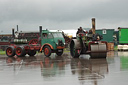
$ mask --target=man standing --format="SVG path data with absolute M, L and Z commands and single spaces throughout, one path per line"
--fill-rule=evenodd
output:
M 79 29 L 78 27 L 78 30 L 76 34 L 83 33 L 85 34 L 85 32 L 82 28 L 81 26 Z

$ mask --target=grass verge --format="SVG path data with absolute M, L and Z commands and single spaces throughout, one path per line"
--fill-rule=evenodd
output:
M 6 54 L 5 51 L 0 50 L 0 55 L 5 55 Z

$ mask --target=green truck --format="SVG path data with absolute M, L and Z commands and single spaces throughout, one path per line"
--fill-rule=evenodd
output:
M 41 46 L 42 44 L 40 51 L 43 50 L 45 55 L 45 56 L 49 56 L 52 54 L 50 53 L 55 53 L 59 56 L 61 56 L 62 55 L 65 43 L 64 36 L 63 38 L 62 32 L 51 32 L 48 30 L 42 30 L 42 32 L 41 39 L 42 37 L 41 42 Z
M 63 54 L 63 50 L 65 46 L 65 42 L 64 38 L 62 34 L 62 32 L 52 32 L 46 29 L 47 30 L 42 30 L 42 26 L 40 26 L 40 28 L 39 37 L 34 39 L 32 39 L 29 41 L 28 41 L 25 39 L 14 39 L 12 43 L 11 41 L 10 47 L 9 45 L 6 50 L 6 55 L 9 57 L 14 57 L 12 56 L 17 55 L 19 57 L 25 56 L 27 54 L 30 56 L 34 56 L 38 50 L 38 52 L 44 52 L 44 55 L 48 57 L 52 54 L 50 53 L 55 53 L 59 56 L 61 56 Z M 14 33 L 13 31 L 12 33 Z M 13 35 L 14 37 L 14 34 Z

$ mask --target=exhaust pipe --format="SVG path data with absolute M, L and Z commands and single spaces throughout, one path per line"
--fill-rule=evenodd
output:
M 92 33 L 95 34 L 95 18 L 92 18 Z
M 42 26 L 39 26 L 40 36 L 41 38 L 42 30 Z
M 18 24 L 17 26 L 17 33 L 19 31 Z
M 12 30 L 12 37 L 15 38 L 14 29 L 13 27 Z
M 42 26 L 39 26 L 39 33 L 40 39 L 39 37 L 39 42 L 41 45 L 42 39 L 41 41 L 42 31 Z

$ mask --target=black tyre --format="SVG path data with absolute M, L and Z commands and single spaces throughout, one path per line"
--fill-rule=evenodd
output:
M 59 57 L 60 56 L 63 54 L 63 49 L 59 50 L 58 49 L 56 53 Z
M 10 47 L 7 47 L 6 51 L 6 55 L 9 57 L 13 57 L 15 54 L 15 48 L 12 46 L 8 46 Z
M 36 51 L 34 50 L 29 50 L 28 55 L 30 56 L 34 56 L 36 53 Z
M 48 57 L 51 55 L 51 51 L 52 52 L 50 47 L 49 46 L 45 46 L 44 49 L 44 54 L 47 58 Z
M 76 49 L 75 47 L 75 43 L 72 41 L 71 40 L 70 47 L 70 52 L 71 56 L 75 58 L 79 58 L 80 54 L 80 50 Z
M 26 52 L 25 54 L 25 50 L 23 46 L 18 46 L 20 47 L 17 47 L 15 51 L 17 52 L 15 52 L 18 57 L 20 57 L 25 56 Z

